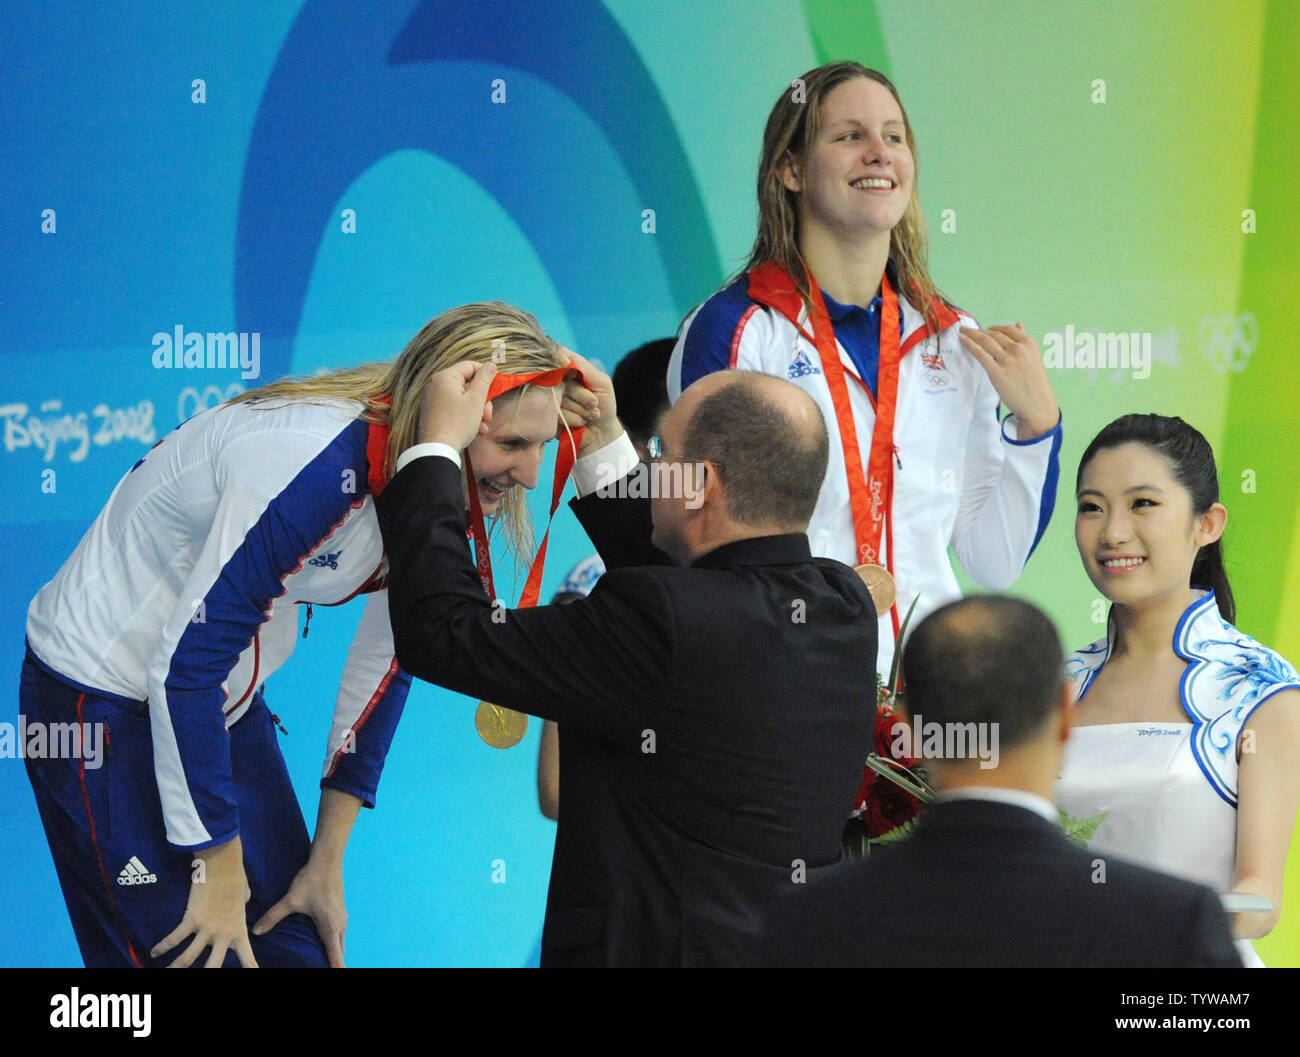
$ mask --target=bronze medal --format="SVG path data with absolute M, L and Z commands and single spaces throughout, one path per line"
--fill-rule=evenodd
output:
M 507 749 L 513 747 L 523 739 L 528 725 L 528 715 L 483 701 L 478 705 L 475 716 L 475 725 L 480 738 L 489 745 L 498 749 Z
M 854 570 L 864 582 L 872 597 L 878 616 L 883 616 L 889 612 L 895 601 L 896 593 L 894 579 L 886 568 L 878 564 L 865 563 L 856 566 Z

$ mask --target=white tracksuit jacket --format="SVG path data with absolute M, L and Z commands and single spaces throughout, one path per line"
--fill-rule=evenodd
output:
M 1015 581 L 1048 524 L 1055 500 L 1061 427 L 1029 442 L 1017 441 L 1015 416 L 998 421 L 999 399 L 984 369 L 958 340 L 958 326 L 978 326 L 969 316 L 959 315 L 935 337 L 927 330 L 921 313 L 900 296 L 902 346 L 895 428 L 894 501 L 880 551 L 888 555 L 888 536 L 893 533 L 891 570 L 897 585 L 897 612 L 900 618 L 919 595 L 912 623 L 961 594 L 947 554 L 949 546 L 970 577 L 987 588 L 1002 591 Z M 669 397 L 675 402 L 682 390 L 704 374 L 727 368 L 751 370 L 787 379 L 810 394 L 821 408 L 831 437 L 828 471 L 808 531 L 812 554 L 858 564 L 845 464 L 833 405 L 815 346 L 786 315 L 750 297 L 748 277 L 744 275 L 697 308 L 685 319 L 669 367 Z M 864 468 L 868 465 L 875 412 L 849 355 L 840 346 Z M 894 650 L 893 624 L 888 614 L 880 622 L 878 670 L 887 675 Z M 811 335 L 805 310 L 799 317 L 799 325 Z
M 321 785 L 352 793 L 372 805 L 380 771 L 411 680 L 396 664 L 388 613 L 383 546 L 368 482 L 368 426 L 356 402 L 336 401 L 325 404 L 292 403 L 271 409 L 242 405 L 205 410 L 166 436 L 125 475 L 71 557 L 30 604 L 27 639 L 40 664 L 63 681 L 90 693 L 149 702 L 156 774 L 169 842 L 179 849 L 198 849 L 227 841 L 238 833 L 227 731 L 246 712 L 256 688 L 286 660 L 297 641 L 297 603 L 332 605 L 371 591 L 341 678 Z

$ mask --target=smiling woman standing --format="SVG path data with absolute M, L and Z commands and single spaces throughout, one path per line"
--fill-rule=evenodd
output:
M 916 147 L 913 132 L 896 90 L 884 75 L 853 62 L 837 62 L 809 71 L 780 96 L 767 121 L 758 176 L 759 230 L 745 271 L 686 318 L 668 373 L 672 400 L 700 376 L 732 367 L 785 377 L 815 398 L 831 430 L 831 461 L 808 533 L 813 553 L 858 566 L 881 611 L 879 669 L 887 672 L 899 626 L 899 611 L 920 596 L 914 621 L 961 594 L 947 556 L 950 545 L 970 576 L 988 588 L 1003 589 L 1015 581 L 1048 524 L 1055 498 L 1061 417 L 1036 344 L 1019 324 L 981 329 L 940 294 L 928 272 L 925 230 L 916 189 Z M 1011 413 L 999 423 L 1000 401 Z
M 1111 604 L 1107 637 L 1070 656 L 1066 666 L 1076 697 L 1073 731 L 1056 791 L 1057 806 L 1078 818 L 1107 814 L 1088 846 L 1209 885 L 1218 891 L 1261 896 L 1275 908 L 1270 912 L 1238 913 L 1233 924 L 1246 965 L 1262 965 L 1247 939 L 1268 934 L 1280 916 L 1285 861 L 1300 797 L 1300 676 L 1285 659 L 1235 628 L 1235 605 L 1223 562 L 1221 539 L 1228 513 L 1220 501 L 1214 456 L 1205 438 L 1179 418 L 1129 414 L 1104 427 L 1082 456 L 1077 485 L 1076 541 L 1086 573 Z

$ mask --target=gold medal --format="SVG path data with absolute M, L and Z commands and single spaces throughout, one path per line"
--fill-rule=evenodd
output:
M 528 715 L 483 701 L 478 705 L 475 716 L 476 730 L 483 741 L 494 748 L 505 749 L 513 747 L 523 739 L 528 725 Z
M 895 601 L 896 590 L 893 578 L 886 568 L 878 564 L 865 563 L 856 566 L 854 570 L 864 582 L 872 597 L 878 616 L 882 616 L 889 612 Z

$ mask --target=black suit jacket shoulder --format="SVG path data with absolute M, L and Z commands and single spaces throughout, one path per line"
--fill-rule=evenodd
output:
M 776 965 L 943 967 L 1240 967 L 1226 917 L 1211 889 L 1077 847 L 1051 822 L 1022 807 L 976 800 L 937 803 L 906 840 L 874 849 L 866 861 L 848 864 L 803 890 L 792 891 L 772 917 L 763 944 L 765 962 Z

